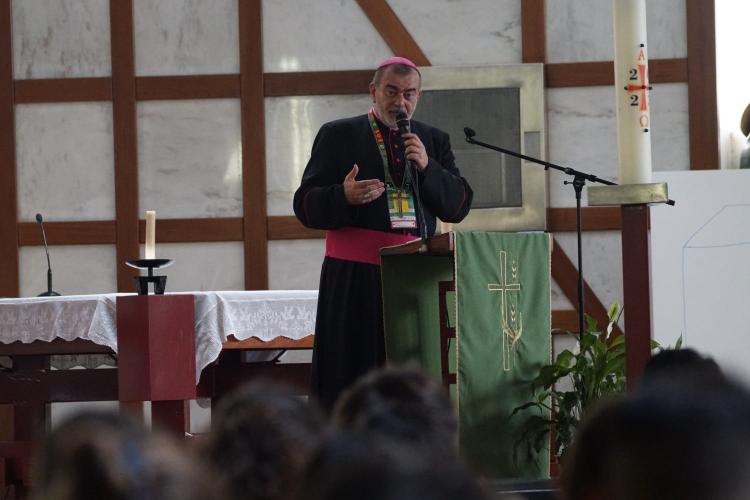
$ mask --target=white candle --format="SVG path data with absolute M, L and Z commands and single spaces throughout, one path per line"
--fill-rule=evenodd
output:
M 145 244 L 145 259 L 155 259 L 155 211 L 146 211 L 146 221 Z
M 646 31 L 646 13 L 645 0 L 613 0 L 614 35 L 615 41 L 615 78 L 619 163 L 619 183 L 627 184 L 650 183 L 652 170 L 651 155 L 651 136 L 648 65 Z

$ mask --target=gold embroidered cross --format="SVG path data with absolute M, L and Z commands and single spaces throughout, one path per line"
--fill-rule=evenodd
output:
M 521 292 L 521 285 L 518 281 L 518 268 L 515 260 L 511 259 L 511 281 L 508 277 L 507 258 L 507 251 L 500 251 L 499 265 L 500 277 L 500 283 L 491 283 L 487 284 L 489 292 L 500 292 L 500 315 L 502 343 L 503 371 L 511 371 L 512 352 L 521 336 L 523 327 L 521 314 L 518 308 L 518 299 L 520 294 L 511 294 L 511 292 Z

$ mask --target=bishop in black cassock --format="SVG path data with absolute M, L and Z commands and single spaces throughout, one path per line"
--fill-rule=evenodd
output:
M 425 221 L 427 235 L 434 235 L 437 217 L 446 222 L 460 222 L 471 208 L 472 190 L 455 165 L 448 134 L 423 123 L 411 121 L 411 134 L 401 135 L 394 123 L 397 112 L 413 113 L 419 94 L 420 75 L 411 61 L 396 57 L 383 62 L 370 86 L 373 107 L 368 114 L 325 123 L 317 134 L 300 186 L 294 195 L 294 211 L 299 220 L 307 227 L 326 230 L 326 256 L 323 263 L 320 282 L 313 357 L 312 392 L 324 407 L 330 408 L 342 391 L 361 375 L 384 362 L 383 315 L 378 251 L 380 247 L 419 237 L 421 220 Z M 401 186 L 406 177 L 412 193 L 415 185 L 409 174 L 416 179 L 422 205 L 415 204 L 417 227 L 393 228 L 384 189 L 388 182 Z M 380 131 L 382 150 L 378 145 L 376 129 Z M 412 160 L 415 167 L 408 172 L 407 160 Z M 385 161 L 390 172 L 386 175 L 384 165 Z

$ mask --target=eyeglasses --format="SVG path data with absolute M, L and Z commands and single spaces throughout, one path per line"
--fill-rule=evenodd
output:
M 400 90 L 394 87 L 390 86 L 386 86 L 384 90 L 385 95 L 390 99 L 394 99 L 401 95 L 408 101 L 413 101 L 417 99 L 419 92 L 415 89 L 410 89 Z

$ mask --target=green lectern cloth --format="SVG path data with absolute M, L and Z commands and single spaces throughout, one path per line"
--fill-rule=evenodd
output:
M 452 390 L 459 417 L 459 443 L 463 456 L 482 473 L 490 477 L 544 478 L 549 476 L 549 452 L 539 455 L 534 463 L 514 463 L 513 456 L 515 439 L 526 415 L 520 414 L 510 418 L 510 412 L 530 399 L 530 383 L 542 365 L 551 362 L 550 281 L 550 235 L 542 233 L 454 232 L 455 255 L 383 255 L 382 264 L 386 350 L 389 362 L 400 363 L 417 361 L 428 373 L 441 377 L 438 299 L 438 281 L 452 281 L 455 271 L 456 297 L 449 297 L 450 324 L 456 327 L 456 340 L 450 352 L 450 371 L 457 373 L 457 387 Z

